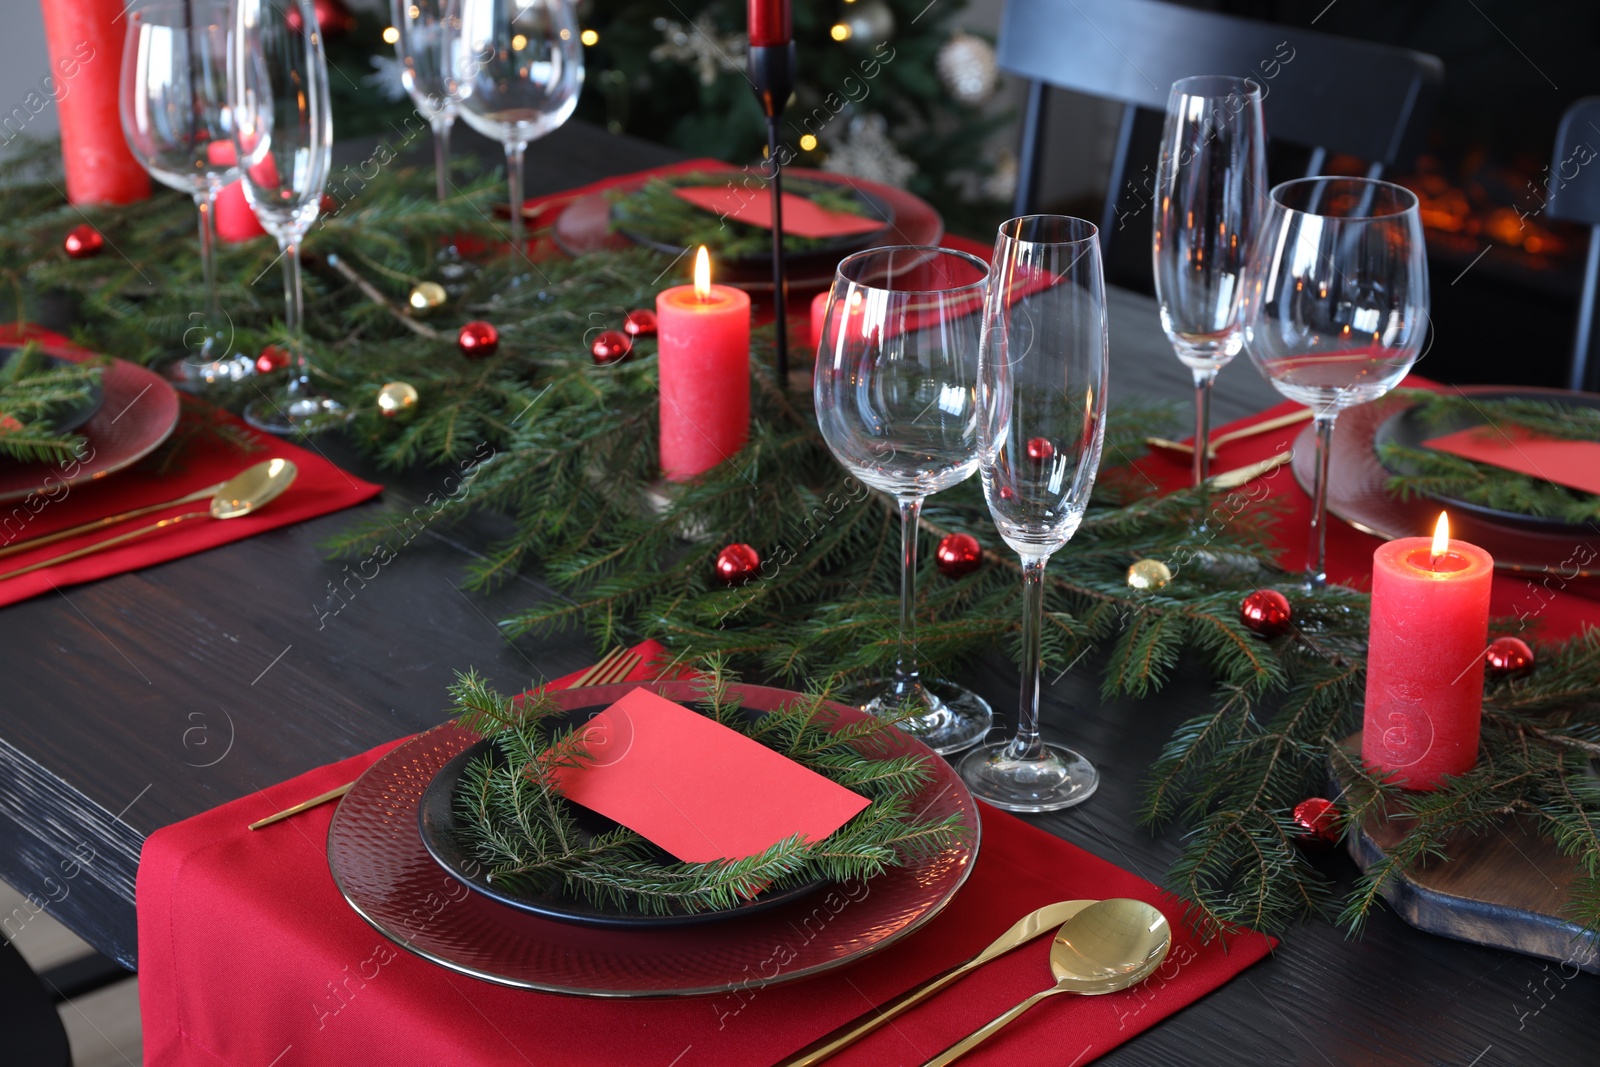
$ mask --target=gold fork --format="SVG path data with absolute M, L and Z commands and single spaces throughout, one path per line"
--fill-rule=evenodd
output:
M 618 645 L 608 652 L 600 661 L 584 672 L 568 687 L 572 689 L 607 685 L 622 682 L 634 671 L 642 660 L 641 655 Z M 354 786 L 355 781 L 350 781 L 248 825 L 249 831 L 259 829 L 342 797 Z

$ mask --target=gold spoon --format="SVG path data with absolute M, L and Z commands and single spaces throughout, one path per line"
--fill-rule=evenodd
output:
M 1061 925 L 1051 945 L 1050 962 L 1056 985 L 1033 995 L 928 1061 L 923 1067 L 943 1067 L 968 1053 L 1042 1000 L 1057 994 L 1100 995 L 1125 989 L 1145 980 L 1163 962 L 1171 943 L 1171 929 L 1161 911 L 1139 900 L 1115 898 L 1092 904 Z
M 263 506 L 280 495 L 292 485 L 298 474 L 296 465 L 287 459 L 277 458 L 249 468 L 222 484 L 213 495 L 208 509 L 185 513 L 163 519 L 157 522 L 36 563 L 1 574 L 0 581 L 96 553 L 158 531 L 166 529 L 196 518 L 232 519 L 244 516 Z
M 1304 408 L 1253 425 L 1212 437 L 1208 444 L 1207 452 L 1209 458 L 1215 459 L 1219 448 L 1228 443 L 1297 424 L 1311 418 L 1314 412 L 1309 408 Z M 1148 437 L 1144 440 L 1151 446 L 1190 455 L 1194 452 L 1193 445 L 1157 437 Z

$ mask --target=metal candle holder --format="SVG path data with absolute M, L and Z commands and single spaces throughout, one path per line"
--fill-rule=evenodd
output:
M 781 388 L 787 386 L 788 368 L 786 301 L 786 277 L 783 246 L 781 167 L 779 124 L 781 116 L 793 89 L 797 64 L 797 53 L 794 42 L 781 45 L 750 46 L 748 54 L 748 72 L 767 121 L 768 141 L 767 173 L 772 197 L 772 252 L 774 295 L 776 369 Z

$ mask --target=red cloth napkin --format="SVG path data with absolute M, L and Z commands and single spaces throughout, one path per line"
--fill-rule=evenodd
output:
M 0 582 L 0 607 L 43 593 L 164 562 L 346 508 L 377 495 L 383 488 L 348 474 L 318 454 L 254 430 L 227 413 L 207 407 L 203 418 L 211 414 L 262 444 L 265 450 L 246 454 L 203 433 L 190 440 L 166 473 L 158 473 L 146 462 L 44 501 L 19 531 L 9 526 L 1 543 L 44 535 L 99 518 L 182 496 L 217 483 L 262 460 L 282 456 L 298 466 L 298 479 L 283 495 L 255 514 L 224 521 L 197 519 L 106 551 Z M 0 573 L 178 514 L 204 508 L 202 503 L 181 506 L 131 521 L 127 526 L 93 532 L 0 559 Z M 0 326 L 0 344 L 31 338 L 66 348 L 76 348 L 61 336 L 34 327 Z M 174 433 L 185 432 L 182 422 Z
M 146 840 L 138 874 L 140 993 L 146 1065 L 195 1067 L 329 1064 L 436 1065 L 763 1065 L 773 1063 L 873 1005 L 976 953 L 1028 910 L 1064 899 L 1130 896 L 1162 906 L 1177 935 L 1167 961 L 1145 987 L 1099 998 L 1062 997 L 1036 1009 L 970 1058 L 976 1064 L 1083 1064 L 1196 1000 L 1266 954 L 1275 942 L 1255 933 L 1201 946 L 1186 933 L 1180 905 L 1144 880 L 996 809 L 982 808 L 983 839 L 973 875 L 945 912 L 907 940 L 830 976 L 718 997 L 620 1002 L 517 991 L 459 975 L 404 952 L 362 921 L 341 898 L 328 871 L 325 844 L 333 807 L 328 804 L 252 834 L 246 823 L 354 778 L 398 741 L 162 829 Z M 1045 937 L 982 969 L 841 1055 L 840 1065 L 917 1064 L 1051 981 Z M 664 652 L 652 641 L 631 680 L 652 677 Z
M 708 186 L 679 187 L 673 190 L 680 199 L 710 213 L 769 230 L 773 227 L 771 195 L 763 188 L 734 188 L 731 182 L 726 187 Z M 797 194 L 782 193 L 785 232 L 803 237 L 818 238 L 873 232 L 885 228 L 881 220 L 847 212 L 828 210 Z
M 1490 615 L 1512 617 L 1537 605 L 1541 634 L 1557 640 L 1578 632 L 1587 624 L 1600 624 L 1600 606 L 1575 585 L 1565 588 L 1549 588 L 1517 574 L 1496 573 L 1492 585 Z M 1277 528 L 1279 565 L 1292 573 L 1305 568 L 1311 505 L 1309 495 L 1301 489 L 1288 466 L 1283 466 L 1265 480 L 1273 499 L 1288 507 Z M 1370 588 L 1373 552 L 1384 540 L 1357 530 L 1345 522 L 1334 520 L 1327 525 L 1326 564 L 1330 580 L 1361 589 Z M 1302 423 L 1224 445 L 1223 462 L 1213 464 L 1214 469 L 1231 469 L 1271 457 L 1289 449 L 1306 424 Z M 1192 473 L 1187 459 L 1155 448 L 1136 466 L 1166 492 L 1191 484 Z M 1214 436 L 1302 409 L 1303 405 L 1285 401 L 1258 414 L 1212 430 Z M 1434 382 L 1413 374 L 1401 383 L 1404 388 L 1438 388 Z

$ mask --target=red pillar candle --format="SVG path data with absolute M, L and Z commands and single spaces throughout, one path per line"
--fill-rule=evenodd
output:
M 241 180 L 237 180 L 225 186 L 216 199 L 215 223 L 218 237 L 231 243 L 241 242 L 265 235 L 265 231 L 246 198 Z M 232 141 L 216 141 L 208 145 L 208 159 L 213 165 L 230 166 L 237 160 L 237 153 Z M 268 168 L 275 179 L 276 172 L 271 155 L 256 166 Z
M 748 11 L 749 43 L 754 47 L 788 45 L 792 39 L 792 15 L 790 0 L 748 0 Z
M 49 91 L 57 103 L 68 199 L 75 204 L 127 203 L 149 197 L 149 177 L 128 147 L 121 126 L 118 99 L 124 29 L 124 0 L 40 0 L 51 66 Z
M 671 288 L 658 294 L 656 306 L 659 356 L 661 466 L 668 480 L 685 481 L 736 455 L 748 437 L 750 396 L 749 343 L 751 315 L 749 294 L 730 286 L 711 284 L 708 255 L 702 246 L 696 258 L 694 284 Z
M 1474 767 L 1478 751 L 1487 627 L 1493 560 L 1487 550 L 1449 537 L 1446 517 L 1441 515 L 1435 536 L 1398 539 L 1377 548 L 1374 558 L 1362 757 L 1374 769 L 1415 789 L 1437 789 L 1443 777 L 1462 773 Z

